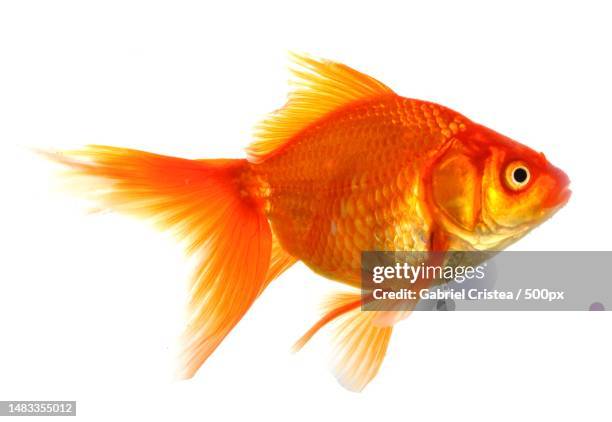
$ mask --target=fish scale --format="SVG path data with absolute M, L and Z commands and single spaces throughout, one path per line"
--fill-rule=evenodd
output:
M 274 232 L 287 252 L 302 259 L 307 265 L 320 274 L 354 286 L 360 282 L 360 257 L 363 250 L 428 250 L 430 213 L 424 208 L 423 199 L 418 196 L 420 176 L 429 159 L 449 138 L 447 131 L 450 123 L 461 121 L 457 113 L 430 103 L 389 95 L 346 107 L 298 133 L 282 152 L 259 164 L 250 166 L 254 175 L 266 181 L 270 189 L 262 199 Z

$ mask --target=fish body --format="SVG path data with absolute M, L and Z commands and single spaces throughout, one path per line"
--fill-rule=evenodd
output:
M 502 250 L 551 216 L 570 199 L 569 179 L 540 153 L 472 121 L 453 110 L 434 103 L 402 97 L 380 82 L 342 64 L 295 55 L 294 87 L 285 106 L 270 115 L 257 128 L 246 159 L 191 160 L 114 147 L 95 146 L 48 156 L 68 166 L 98 205 L 151 220 L 161 228 L 173 231 L 199 263 L 190 284 L 189 318 L 183 338 L 181 377 L 192 376 L 273 279 L 299 260 L 324 277 L 355 287 L 360 287 L 361 253 L 368 250 L 433 252 Z M 376 375 L 384 357 L 394 324 L 405 316 L 405 311 L 362 311 L 360 290 L 331 296 L 321 319 L 295 344 L 300 349 L 320 328 L 333 321 L 337 322 L 335 372 L 339 381 L 350 390 L 361 390 Z
M 423 192 L 421 177 L 428 161 L 440 151 L 452 136 L 453 131 L 465 126 L 459 115 L 437 105 L 387 94 L 381 97 L 351 105 L 335 112 L 298 134 L 285 149 L 261 163 L 252 165 L 253 172 L 265 180 L 269 188 L 264 198 L 264 208 L 274 231 L 285 249 L 322 275 L 358 287 L 360 280 L 360 255 L 363 250 L 429 250 L 432 218 L 419 192 Z

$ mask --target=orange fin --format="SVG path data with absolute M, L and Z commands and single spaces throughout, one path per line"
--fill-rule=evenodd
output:
M 338 324 L 335 328 L 334 338 L 335 348 L 333 362 L 333 371 L 340 384 L 352 391 L 361 391 L 376 375 L 383 361 L 392 332 L 392 326 L 380 327 L 374 323 L 380 311 L 361 311 L 361 295 L 357 293 L 341 293 L 331 297 L 326 306 L 327 312 L 324 317 L 307 332 L 293 348 L 299 350 L 321 327 L 334 319 L 338 319 Z
M 361 297 L 355 297 L 355 295 L 351 293 L 340 293 L 332 295 L 323 305 L 324 314 L 292 347 L 292 352 L 297 352 L 303 348 L 306 344 L 319 330 L 332 321 L 348 312 L 361 306 Z
M 88 146 L 81 150 L 46 155 L 56 161 L 65 164 L 82 187 L 90 187 L 89 195 L 103 207 L 149 219 L 161 228 L 171 230 L 185 245 L 187 252 L 197 258 L 199 263 L 191 280 L 189 300 L 189 320 L 183 339 L 182 361 L 179 375 L 184 378 L 191 377 L 242 317 L 267 284 L 272 244 L 271 230 L 264 214 L 252 201 L 242 195 L 238 180 L 246 165 L 246 160 L 191 160 L 164 156 L 134 150 L 103 146 Z M 277 258 L 276 271 L 287 264 L 287 258 Z
M 293 136 L 328 113 L 352 102 L 386 94 L 393 94 L 392 90 L 380 82 L 343 64 L 326 60 L 316 59 L 305 55 L 291 54 L 294 65 L 291 69 L 292 77 L 290 82 L 294 89 L 289 93 L 287 102 L 284 107 L 272 113 L 256 127 L 255 139 L 247 149 L 249 160 L 253 162 L 260 162 L 270 157 L 291 140 Z
M 271 251 L 270 264 L 266 278 L 266 282 L 264 287 L 273 280 L 277 278 L 281 274 L 295 263 L 298 260 L 289 254 L 283 249 L 273 232 L 272 234 L 272 246 Z

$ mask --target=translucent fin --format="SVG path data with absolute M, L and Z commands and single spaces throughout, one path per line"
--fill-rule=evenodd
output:
M 294 65 L 291 69 L 292 77 L 290 82 L 293 88 L 284 107 L 272 113 L 256 127 L 255 139 L 247 149 L 249 161 L 258 162 L 263 161 L 271 156 L 290 141 L 292 137 L 310 124 L 338 108 L 356 101 L 387 94 L 393 94 L 392 90 L 377 80 L 342 64 L 326 60 L 312 58 L 304 55 L 291 54 Z
M 393 326 L 382 327 L 375 324 L 376 311 L 363 311 L 356 309 L 344 315 L 335 332 L 335 355 L 333 361 L 333 371 L 340 384 L 349 390 L 358 392 L 363 390 L 368 383 L 374 378 L 383 362 L 392 332 Z
M 269 224 L 263 212 L 255 207 L 254 203 L 242 195 L 238 180 L 246 164 L 246 160 L 191 160 L 164 156 L 134 150 L 103 146 L 88 146 L 81 150 L 55 154 L 46 153 L 47 157 L 69 166 L 69 175 L 77 185 L 102 207 L 148 219 L 161 228 L 171 230 L 185 245 L 187 252 L 197 258 L 198 264 L 191 281 L 188 309 L 189 319 L 183 339 L 183 350 L 179 375 L 184 378 L 191 377 L 242 317 L 267 284 L 272 241 Z M 287 265 L 287 259 L 277 256 L 275 267 L 278 274 L 279 268 Z
M 340 384 L 352 391 L 361 391 L 376 375 L 383 361 L 393 328 L 391 326 L 381 327 L 375 324 L 376 319 L 382 311 L 361 311 L 361 293 L 342 293 L 332 295 L 325 305 L 326 313 L 294 346 L 294 350 L 299 350 L 322 327 L 333 320 L 337 320 L 334 335 L 334 356 L 332 364 L 333 371 Z
M 297 352 L 303 348 L 306 344 L 319 330 L 332 321 L 346 313 L 361 306 L 361 297 L 355 297 L 355 295 L 351 293 L 339 293 L 330 296 L 328 300 L 323 305 L 324 315 L 293 345 L 292 350 L 293 352 Z

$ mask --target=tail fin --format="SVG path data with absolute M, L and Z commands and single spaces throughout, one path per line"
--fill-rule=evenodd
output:
M 241 189 L 240 180 L 246 166 L 246 160 L 192 160 L 175 158 L 127 149 L 103 146 L 88 146 L 81 150 L 45 155 L 68 166 L 72 175 L 78 176 L 80 183 L 98 181 L 92 185 L 94 198 L 103 206 L 118 211 L 150 219 L 163 229 L 170 229 L 184 242 L 188 253 L 197 256 L 199 264 L 191 280 L 189 310 L 190 319 L 183 338 L 182 367 L 178 376 L 186 379 L 192 376 L 242 317 L 270 280 L 294 262 L 290 257 L 275 252 L 274 267 L 269 271 L 273 241 L 268 221 L 258 205 Z
M 294 346 L 295 351 L 301 349 L 312 336 L 322 327 L 333 320 L 338 319 L 334 337 L 335 351 L 333 362 L 333 371 L 340 384 L 352 391 L 361 391 L 376 375 L 384 359 L 392 331 L 392 326 L 379 326 L 375 321 L 386 311 L 361 311 L 361 293 L 342 293 L 331 296 L 325 305 L 326 313 Z

